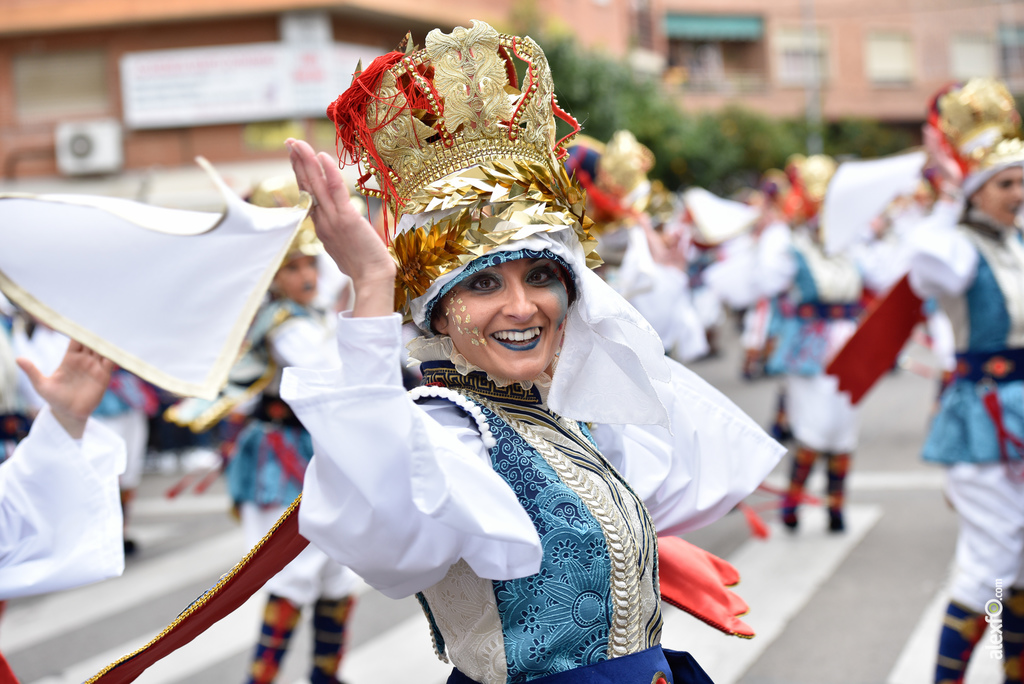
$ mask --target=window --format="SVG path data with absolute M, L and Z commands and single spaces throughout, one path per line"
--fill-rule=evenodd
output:
M 711 15 L 670 13 L 665 16 L 663 26 L 668 39 L 669 63 L 686 90 L 737 93 L 763 89 L 765 79 L 764 62 L 763 18 L 755 15 Z
M 69 116 L 109 113 L 109 102 L 106 73 L 106 58 L 104 52 L 97 50 L 15 55 L 13 61 L 14 92 L 16 113 L 20 120 L 65 118 Z
M 957 80 L 965 80 L 975 77 L 996 77 L 996 50 L 991 36 L 962 34 L 954 36 L 951 48 L 951 77 Z
M 1024 25 L 1001 25 L 1000 30 L 1000 60 L 1001 74 L 1013 91 L 1021 90 L 1024 85 Z
M 782 85 L 797 86 L 805 86 L 828 81 L 829 72 L 828 65 L 828 35 L 824 30 L 816 28 L 806 32 L 801 28 L 783 28 L 776 35 L 777 78 Z
M 880 86 L 907 85 L 914 79 L 912 44 L 909 35 L 895 32 L 873 32 L 868 34 L 866 49 L 866 72 L 868 80 L 874 85 Z

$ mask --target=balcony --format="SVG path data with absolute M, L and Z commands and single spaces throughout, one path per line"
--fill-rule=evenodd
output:
M 765 72 L 758 70 L 730 70 L 722 72 L 690 71 L 683 67 L 671 67 L 664 72 L 663 81 L 667 88 L 686 93 L 704 93 L 724 95 L 738 95 L 764 93 L 768 88 L 769 80 Z

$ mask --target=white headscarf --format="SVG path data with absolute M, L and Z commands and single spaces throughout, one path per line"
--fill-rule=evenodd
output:
M 565 336 L 547 398 L 548 406 L 559 415 L 573 420 L 602 423 L 671 426 L 663 394 L 668 391 L 672 375 L 662 342 L 653 328 L 633 307 L 586 265 L 582 248 L 572 228 L 536 233 L 494 248 L 491 252 L 527 250 L 538 251 L 549 250 L 572 267 L 577 296 L 567 315 Z M 448 283 L 460 277 L 467 265 L 439 277 L 424 294 L 410 302 L 414 323 L 429 335 L 430 323 L 426 319 L 426 307 Z
M 985 185 L 989 180 L 1002 171 L 1017 166 L 1024 166 L 1024 160 L 1018 159 L 968 174 L 965 178 L 962 186 L 964 197 L 968 199 Z

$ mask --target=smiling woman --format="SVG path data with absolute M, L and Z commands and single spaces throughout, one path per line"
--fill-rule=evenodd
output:
M 319 199 L 311 213 L 326 250 L 355 283 L 356 305 L 338 321 L 342 367 L 333 373 L 287 369 L 281 391 L 318 446 L 306 476 L 299 516 L 301 534 L 391 598 L 417 594 L 430 626 L 438 656 L 456 666 L 449 682 L 470 683 L 613 681 L 630 684 L 709 682 L 689 654 L 662 650 L 657 536 L 690 530 L 722 516 L 762 481 L 783 451 L 722 395 L 664 356 L 662 343 L 644 319 L 590 269 L 598 263 L 582 192 L 560 163 L 566 152 L 554 134 L 556 116 L 578 130 L 576 122 L 558 107 L 543 52 L 530 39 L 502 35 L 478 21 L 469 29 L 429 33 L 425 49 L 390 53 L 371 63 L 330 108 L 345 160 L 362 166 L 395 218 L 385 240 L 351 208 L 336 161 L 299 141 L 288 142 L 299 185 Z M 406 394 L 399 373 L 401 332 L 396 307 L 424 333 L 409 345 L 410 356 L 421 362 L 424 385 Z M 517 65 L 527 81 L 516 83 Z
M 544 372 L 550 377 L 555 359 L 561 343 L 569 302 L 565 271 L 552 259 L 517 259 L 492 266 L 467 277 L 443 297 L 442 305 L 433 307 L 432 325 L 438 333 L 452 337 L 456 349 L 471 363 L 493 376 L 518 381 L 531 381 Z

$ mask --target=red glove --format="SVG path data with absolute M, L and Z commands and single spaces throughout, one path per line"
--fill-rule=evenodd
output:
M 745 638 L 754 637 L 754 631 L 737 617 L 747 613 L 749 608 L 741 598 L 727 588 L 736 585 L 740 579 L 738 571 L 728 562 L 678 537 L 658 537 L 658 550 L 659 581 L 662 600 L 686 612 L 725 633 Z

